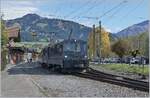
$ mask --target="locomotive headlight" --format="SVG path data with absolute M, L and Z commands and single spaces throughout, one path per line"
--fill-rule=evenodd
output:
M 69 56 L 65 55 L 64 57 L 67 58 Z
M 86 54 L 84 57 L 85 58 L 87 58 Z

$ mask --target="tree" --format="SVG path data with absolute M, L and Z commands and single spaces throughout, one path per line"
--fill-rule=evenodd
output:
M 140 51 L 137 49 L 135 50 L 130 51 L 131 55 L 135 58 L 139 53 L 140 55 Z
M 6 45 L 8 41 L 8 35 L 4 24 L 4 20 L 1 19 L 0 22 L 1 20 L 0 24 L 1 22 L 0 26 L 1 25 L 0 27 L 1 31 L 1 45 Z
M 148 59 L 149 57 L 149 37 L 147 37 L 145 41 L 145 49 L 144 54 Z
M 101 33 L 103 34 L 100 36 L 102 36 L 101 39 L 101 45 L 102 43 L 101 52 L 103 58 L 110 56 L 109 55 L 111 50 L 109 37 L 109 33 L 105 31 Z
M 101 57 L 103 57 L 104 58 L 109 56 L 111 50 L 110 46 L 109 33 L 107 32 L 102 28 L 101 31 L 101 50 L 100 48 L 101 52 Z M 91 32 L 89 36 L 88 43 L 89 48 L 88 53 L 89 53 L 89 57 L 92 58 L 95 52 L 93 42 L 93 32 Z M 95 32 L 99 34 L 100 34 L 100 32 L 98 28 L 96 28 Z M 95 43 L 97 43 L 96 41 Z
M 130 48 L 129 44 L 127 40 L 119 39 L 121 40 L 119 40 L 115 43 L 113 44 L 111 48 L 113 52 L 114 52 L 122 59 L 124 55 L 128 54 L 128 52 Z
M 140 54 L 140 56 L 144 56 L 148 57 L 149 53 L 148 49 L 149 51 L 149 35 L 148 34 L 150 33 L 146 32 L 142 32 L 144 33 L 141 33 L 135 36 L 128 37 L 126 40 L 128 40 L 130 43 L 130 48 L 131 46 L 130 53 L 131 54 L 136 54 L 131 52 L 133 52 L 137 50 L 138 50 L 139 54 L 138 52 L 137 55 Z

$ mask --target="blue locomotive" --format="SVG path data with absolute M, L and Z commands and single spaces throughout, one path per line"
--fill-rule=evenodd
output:
M 61 42 L 59 42 L 55 44 L 50 44 L 43 49 L 41 53 L 41 60 L 40 60 L 42 67 L 50 67 L 56 70 L 58 70 L 62 72 L 71 72 L 82 71 L 88 68 L 89 65 L 87 53 L 87 42 L 82 40 L 68 39 L 69 40 L 65 40 Z

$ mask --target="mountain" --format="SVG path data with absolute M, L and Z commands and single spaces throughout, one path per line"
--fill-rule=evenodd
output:
M 70 21 L 59 19 L 52 19 L 44 17 L 42 17 L 36 14 L 28 14 L 24 16 L 23 17 L 10 20 L 6 20 L 6 26 L 9 27 L 15 25 L 19 25 L 21 28 L 21 41 L 33 41 L 33 39 L 31 33 L 34 32 L 37 34 L 36 40 L 39 41 L 43 39 L 47 39 L 51 38 L 58 39 L 67 39 L 69 34 L 72 28 L 72 36 L 70 37 L 77 39 L 81 39 L 87 41 L 87 39 L 89 34 L 92 30 L 92 28 L 88 27 L 72 21 Z
M 147 20 L 140 23 L 136 24 L 135 24 L 125 29 L 120 31 L 121 32 L 116 33 L 116 37 L 117 36 L 120 38 L 124 38 L 130 36 L 135 36 L 144 32 L 148 32 L 149 26 L 149 20 Z

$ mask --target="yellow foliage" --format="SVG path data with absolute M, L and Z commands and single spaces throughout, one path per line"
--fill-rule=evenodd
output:
M 100 48 L 101 52 L 101 57 L 106 58 L 104 57 L 108 57 L 111 50 L 110 46 L 109 33 L 107 32 L 102 28 L 101 31 L 101 41 L 100 46 L 101 44 L 101 50 Z M 93 38 L 93 32 L 91 32 L 89 36 L 88 43 L 89 47 L 88 54 L 89 52 L 89 57 L 92 58 L 94 54 L 95 50 L 94 51 Z M 100 31 L 96 28 L 95 33 L 96 31 L 99 35 L 100 33 Z M 96 41 L 95 44 L 97 43 Z
M 7 31 L 5 27 L 4 22 L 2 19 L 0 23 L 1 35 L 1 45 L 3 45 L 7 44 L 8 40 L 8 36 Z

